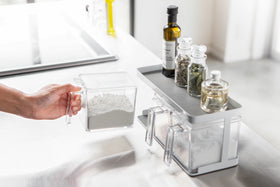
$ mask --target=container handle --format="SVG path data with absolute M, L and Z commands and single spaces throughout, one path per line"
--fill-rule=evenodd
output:
M 71 124 L 71 118 L 73 114 L 71 109 L 71 105 L 70 104 L 72 100 L 73 100 L 76 95 L 78 95 L 83 96 L 81 95 L 85 92 L 81 91 L 76 91 L 78 92 L 69 92 L 68 94 L 67 103 L 66 112 L 66 116 L 65 120 L 67 125 Z
M 155 110 L 155 106 L 154 108 L 150 108 L 148 111 L 147 127 L 146 129 L 145 142 L 150 146 L 152 145 L 153 141 L 155 126 L 155 115 L 156 117 Z
M 167 134 L 165 147 L 164 154 L 164 161 L 166 165 L 170 166 L 172 159 L 173 152 L 173 148 L 175 136 L 175 134 L 179 132 L 183 132 L 183 129 L 180 124 L 175 124 L 177 125 L 169 126 Z
M 82 87 L 82 90 L 81 91 L 73 92 L 69 92 L 67 98 L 66 116 L 65 120 L 67 125 L 70 124 L 71 124 L 71 118 L 73 114 L 71 109 L 71 105 L 70 104 L 72 100 L 73 100 L 75 95 L 80 95 L 80 96 L 84 93 L 83 88 L 84 84 L 83 83 L 83 82 L 80 77 L 76 77 L 72 80 L 74 80 L 74 84 L 79 86 Z
M 155 106 L 157 107 L 153 107 L 149 109 L 148 108 L 148 113 L 147 126 L 146 131 L 145 142 L 150 146 L 151 146 L 153 142 L 153 138 L 155 134 L 155 128 L 156 116 L 159 114 L 167 113 L 168 117 L 167 123 L 169 124 L 167 125 L 172 125 L 172 114 L 173 112 L 169 110 L 164 108 L 165 107 Z

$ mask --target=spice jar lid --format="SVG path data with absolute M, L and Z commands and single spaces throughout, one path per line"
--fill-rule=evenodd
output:
M 204 45 L 193 45 L 192 48 L 192 57 L 197 58 L 202 58 L 206 56 L 205 54 L 207 50 L 207 47 Z
M 220 80 L 221 78 L 221 72 L 218 70 L 214 70 L 212 71 L 211 71 L 210 75 L 212 79 L 216 80 Z
M 186 38 L 179 39 L 179 48 L 182 49 L 190 49 L 192 45 L 192 38 L 190 37 L 184 37 Z

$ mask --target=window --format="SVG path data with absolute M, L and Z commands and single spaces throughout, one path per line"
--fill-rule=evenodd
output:
M 280 0 L 278 0 L 277 3 L 275 15 L 274 30 L 272 42 L 272 52 L 271 50 L 272 57 L 280 61 Z

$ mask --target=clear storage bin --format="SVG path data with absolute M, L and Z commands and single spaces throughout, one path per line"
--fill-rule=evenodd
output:
M 239 129 L 241 121 L 241 116 L 235 116 L 230 119 L 229 123 L 224 119 L 195 124 L 190 123 L 187 119 L 187 116 L 183 113 L 179 113 L 160 97 L 156 95 L 157 104 L 161 99 L 161 103 L 159 106 L 153 107 L 148 110 L 146 133 L 145 141 L 146 141 L 148 145 L 152 145 L 153 138 L 165 149 L 164 156 L 164 160 L 167 165 L 171 164 L 172 159 L 186 172 L 191 175 L 196 175 L 230 167 L 238 164 L 238 149 Z
M 73 98 L 74 95 L 81 95 L 82 103 L 82 108 L 79 114 L 83 124 L 84 124 L 85 130 L 89 131 L 105 129 L 125 128 L 133 125 L 134 117 L 136 95 L 137 89 L 135 85 L 131 80 L 129 76 L 126 72 L 112 72 L 108 73 L 104 73 L 84 74 L 79 75 L 79 77 L 75 79 L 75 82 L 82 87 L 82 91 L 78 92 L 73 92 L 70 98 Z M 71 110 L 68 106 L 67 117 L 67 123 L 70 123 Z
M 158 106 L 150 109 L 144 110 L 142 115 L 138 116 L 138 118 L 146 128 L 146 141 L 150 146 L 154 138 L 165 150 L 164 161 L 169 165 L 173 159 L 185 172 L 192 176 L 198 175 L 238 165 L 238 146 L 239 128 L 241 121 L 241 105 L 229 97 L 227 107 L 225 111 L 211 113 L 207 113 L 200 108 L 200 99 L 188 95 L 187 90 L 176 86 L 173 80 L 162 75 L 161 70 L 161 65 L 155 65 L 138 68 L 139 76 L 145 82 L 154 90 L 157 95 Z
M 241 118 L 237 117 L 230 122 L 230 132 L 229 136 L 225 135 L 227 134 L 224 120 L 215 121 L 203 124 L 198 124 L 194 125 L 186 123 L 180 123 L 173 125 L 169 126 L 166 142 L 164 157 L 165 162 L 169 165 L 171 161 L 172 157 L 174 157 L 174 159 L 183 169 L 191 175 L 195 175 L 217 170 L 236 165 L 238 164 L 238 156 L 237 152 L 238 148 L 238 139 L 239 133 L 240 119 Z

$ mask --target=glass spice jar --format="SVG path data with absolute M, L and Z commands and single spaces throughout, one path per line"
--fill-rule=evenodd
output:
M 188 94 L 194 97 L 200 97 L 201 95 L 201 84 L 206 78 L 207 70 L 206 59 L 207 57 L 205 53 L 207 49 L 208 48 L 204 45 L 193 45 L 192 48 L 191 58 L 191 62 L 188 67 Z
M 190 56 L 191 54 L 191 52 L 192 38 L 188 37 L 187 38 L 183 38 L 179 40 L 178 53 L 178 54 L 175 60 L 175 84 L 180 87 L 187 87 L 188 81 L 188 66 L 191 60 Z
M 204 81 L 203 80 L 202 86 L 201 97 L 201 101 L 200 105 L 202 110 L 209 113 L 217 112 L 226 110 L 228 102 L 228 93 L 229 83 L 221 79 L 221 72 L 216 70 L 212 71 L 210 75 L 211 78 Z

